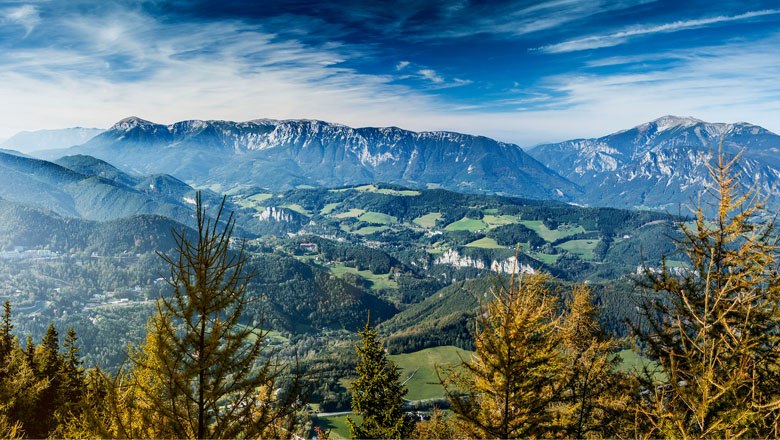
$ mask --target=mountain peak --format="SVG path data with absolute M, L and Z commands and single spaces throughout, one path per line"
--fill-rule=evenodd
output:
M 150 121 L 142 119 L 138 117 L 134 116 L 130 116 L 119 121 L 112 126 L 109 130 L 122 130 L 126 131 L 136 127 L 149 127 L 153 126 L 158 125 Z
M 689 116 L 687 117 L 683 117 L 671 115 L 665 115 L 650 122 L 649 124 L 655 124 L 658 132 L 679 127 L 688 127 L 705 122 L 703 121 Z

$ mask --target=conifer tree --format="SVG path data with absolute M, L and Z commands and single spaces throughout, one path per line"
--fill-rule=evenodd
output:
M 3 324 L 0 330 L 0 338 L 6 346 L 5 356 L 0 361 L 0 438 L 6 437 L 13 438 L 25 435 L 32 437 L 43 437 L 48 432 L 40 428 L 41 423 L 47 421 L 46 417 L 41 419 L 41 403 L 49 385 L 48 379 L 39 377 L 40 373 L 33 368 L 34 345 L 28 336 L 28 343 L 30 348 L 28 353 L 24 352 L 19 345 L 17 340 L 10 332 L 12 328 L 10 304 L 6 301 L 4 308 Z
M 363 417 L 362 423 L 359 424 L 347 417 L 351 437 L 357 439 L 372 439 L 376 438 L 397 439 L 409 438 L 413 427 L 403 409 L 406 390 L 400 382 L 400 372 L 393 362 L 388 358 L 375 329 L 367 322 L 364 329 L 360 331 L 361 343 L 356 346 L 358 361 L 356 368 L 358 378 L 351 386 L 353 412 Z
M 11 332 L 13 328 L 13 324 L 11 322 L 11 307 L 10 302 L 6 300 L 3 305 L 3 312 L 2 321 L 0 324 L 0 366 L 4 363 L 7 357 L 10 353 L 13 347 L 13 336 Z M 0 377 L 2 377 L 2 370 L 0 370 Z
M 555 406 L 560 403 L 565 363 L 559 347 L 562 342 L 558 328 L 560 323 L 555 300 L 548 286 L 548 277 L 544 275 L 511 276 L 508 286 L 498 281 L 492 292 L 492 300 L 482 307 L 478 316 L 475 340 L 476 351 L 470 361 L 463 361 L 460 367 L 451 370 L 443 382 L 455 414 L 469 438 L 514 438 L 553 436 L 561 428 L 556 425 Z
M 36 354 L 39 360 L 37 363 L 40 375 L 45 378 L 47 378 L 52 382 L 57 381 L 57 374 L 60 365 L 59 344 L 59 336 L 53 324 L 49 324 Z
M 566 368 L 565 372 L 564 403 L 561 408 L 562 423 L 564 427 L 563 435 L 570 438 L 606 438 L 615 437 L 625 425 L 623 416 L 627 410 L 629 386 L 628 378 L 616 370 L 621 358 L 615 355 L 618 348 L 617 342 L 600 328 L 598 321 L 599 309 L 593 304 L 590 289 L 585 285 L 576 285 L 573 290 L 571 299 L 568 304 L 568 313 L 564 315 L 561 329 Z
M 199 193 L 196 198 L 197 226 L 196 236 L 190 239 L 185 232 L 173 232 L 178 251 L 173 256 L 161 255 L 171 270 L 169 282 L 173 288 L 172 295 L 158 300 L 156 316 L 150 326 L 151 334 L 141 352 L 131 357 L 135 368 L 132 375 L 135 390 L 124 399 L 140 398 L 143 404 L 153 409 L 163 428 L 172 430 L 163 434 L 183 438 L 218 438 L 267 436 L 284 437 L 292 435 L 298 424 L 296 414 L 301 405 L 295 385 L 291 392 L 279 393 L 281 369 L 270 359 L 262 360 L 266 334 L 259 329 L 241 325 L 240 321 L 248 301 L 246 294 L 250 276 L 246 270 L 247 258 L 242 245 L 234 251 L 231 246 L 235 223 L 232 214 L 223 219 L 224 200 L 214 220 L 208 218 Z
M 61 379 L 60 373 L 61 359 L 59 351 L 59 337 L 54 325 L 50 324 L 45 333 L 40 345 L 34 349 L 34 356 L 37 376 L 39 380 L 43 381 L 47 384 L 45 389 L 41 393 L 35 413 L 35 423 L 25 423 L 25 434 L 35 438 L 47 437 L 56 426 L 55 414 L 61 403 L 60 395 Z
M 35 357 L 35 345 L 31 335 L 27 335 L 26 339 L 25 348 L 24 355 L 25 353 L 25 359 L 28 366 L 33 370 L 37 370 L 36 366 Z
M 668 300 L 648 300 L 644 307 L 649 329 L 634 327 L 638 337 L 647 347 L 647 355 L 659 362 L 668 380 L 663 384 L 654 383 L 649 376 L 646 381 L 646 399 L 637 407 L 639 435 L 657 437 L 700 438 L 729 438 L 738 437 L 761 438 L 780 436 L 780 347 L 778 339 L 780 335 L 780 278 L 777 274 L 776 241 L 773 221 L 764 221 L 763 205 L 751 191 L 740 194 L 739 176 L 733 171 L 739 156 L 728 162 L 720 153 L 717 163 L 709 169 L 714 184 L 709 191 L 715 200 L 715 217 L 710 221 L 700 205 L 692 227 L 679 224 L 684 236 L 679 244 L 692 266 L 685 271 L 673 270 L 664 262 L 658 274 L 647 270 L 647 288 L 663 293 Z
M 59 375 L 61 379 L 61 396 L 64 406 L 72 407 L 77 405 L 81 399 L 84 393 L 84 371 L 82 367 L 82 362 L 78 356 L 80 349 L 77 345 L 77 336 L 74 328 L 69 328 L 63 341 L 64 355 L 61 361 Z
M 448 419 L 444 411 L 434 407 L 429 420 L 421 421 L 416 423 L 413 433 L 412 438 L 420 440 L 432 440 L 453 439 L 458 438 L 456 427 L 454 423 Z

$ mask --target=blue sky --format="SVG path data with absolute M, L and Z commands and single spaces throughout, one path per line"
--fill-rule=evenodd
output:
M 19 130 L 81 126 L 107 127 L 124 116 L 135 115 L 165 124 L 185 119 L 315 118 L 357 126 L 398 126 L 415 130 L 449 130 L 486 135 L 526 147 L 542 142 L 603 135 L 668 114 L 691 116 L 714 122 L 748 121 L 780 132 L 780 2 L 619 0 L 613 1 L 360 1 L 162 1 L 0 1 L 0 138 Z

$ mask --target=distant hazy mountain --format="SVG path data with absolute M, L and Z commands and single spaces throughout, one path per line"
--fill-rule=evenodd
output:
M 75 127 L 75 128 L 41 130 L 33 131 L 25 131 L 18 133 L 0 144 L 2 147 L 16 150 L 27 153 L 38 150 L 57 149 L 65 148 L 84 143 L 104 131 L 103 129 Z
M 13 202 L 0 198 L 0 251 L 12 250 L 17 247 L 45 249 L 55 252 L 69 252 L 78 251 L 97 252 L 103 255 L 114 255 L 124 252 L 144 252 L 167 251 L 176 247 L 170 232 L 172 228 L 181 230 L 184 226 L 168 218 L 155 215 L 139 215 L 103 222 L 94 221 L 61 216 L 50 210 Z
M 706 122 L 688 117 L 666 116 L 633 128 L 595 139 L 580 139 L 540 146 L 529 152 L 538 160 L 581 187 L 585 193 L 580 200 L 588 204 L 621 207 L 646 207 L 676 210 L 678 205 L 694 203 L 708 178 L 707 165 L 718 151 L 720 140 L 723 139 L 723 150 L 729 158 L 745 149 L 739 165 L 745 187 L 757 185 L 764 195 L 779 195 L 780 182 L 780 137 L 764 128 L 743 122 L 731 124 Z
M 186 121 L 165 126 L 133 117 L 122 120 L 85 144 L 69 149 L 68 154 L 86 154 L 107 160 L 121 168 L 142 174 L 164 173 L 201 184 L 219 184 L 225 189 L 238 185 L 257 185 L 276 190 L 304 185 L 321 186 L 337 186 L 377 182 L 395 183 L 415 187 L 439 187 L 468 192 L 499 193 L 536 198 L 572 200 L 580 195 L 579 188 L 535 160 L 516 145 L 503 143 L 484 137 L 448 132 L 415 132 L 394 128 L 355 128 L 313 120 L 259 120 L 244 122 L 212 121 Z
M 64 166 L 41 160 L 0 153 L 0 197 L 12 201 L 51 210 L 61 215 L 93 220 L 109 220 L 141 214 L 153 214 L 165 216 L 187 224 L 191 223 L 194 190 L 183 183 L 169 176 L 133 177 L 116 170 L 114 178 L 108 172 L 113 166 L 89 157 L 64 158 L 61 162 Z

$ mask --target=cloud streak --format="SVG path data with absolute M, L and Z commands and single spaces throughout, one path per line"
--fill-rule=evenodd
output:
M 26 29 L 25 37 L 29 36 L 33 29 L 39 24 L 41 20 L 38 9 L 33 5 L 22 5 L 22 6 L 10 8 L 3 14 L 4 16 L 3 22 L 20 25 Z
M 766 9 L 730 16 L 718 16 L 707 18 L 678 21 L 652 26 L 639 26 L 604 35 L 595 35 L 566 41 L 537 48 L 536 50 L 547 53 L 565 53 L 611 47 L 626 43 L 632 39 L 659 33 L 668 33 L 699 28 L 718 24 L 755 18 L 770 15 L 780 14 L 780 9 Z
M 620 51 L 607 50 L 583 57 L 546 55 L 550 65 L 536 66 L 540 54 L 527 52 L 537 37 L 517 43 L 480 34 L 481 30 L 522 33 L 531 29 L 514 26 L 531 17 L 555 21 L 554 10 L 563 11 L 557 19 L 572 23 L 577 20 L 572 12 L 583 6 L 590 15 L 596 3 L 561 0 L 532 5 L 504 4 L 488 17 L 474 17 L 474 3 L 449 4 L 450 8 L 432 21 L 433 29 L 407 38 L 421 40 L 409 43 L 344 39 L 342 28 L 296 16 L 265 21 L 224 17 L 209 19 L 163 15 L 119 1 L 104 9 L 48 10 L 44 8 L 57 2 L 36 3 L 35 9 L 0 8 L 0 103 L 0 137 L 18 130 L 80 126 L 106 127 L 129 114 L 164 123 L 188 119 L 314 118 L 357 126 L 398 126 L 415 130 L 448 130 L 484 135 L 526 146 L 577 137 L 602 135 L 668 114 L 683 114 L 726 122 L 746 120 L 780 132 L 780 86 L 775 77 L 780 68 L 780 32 L 770 29 L 766 19 L 762 41 L 742 34 L 709 43 L 712 47 L 679 46 L 671 53 L 644 47 Z M 676 21 L 662 30 L 657 25 L 644 27 L 631 38 L 693 26 L 715 26 L 700 20 L 746 20 L 751 17 L 722 12 L 715 18 Z M 388 34 L 393 35 L 422 25 L 413 18 L 417 7 Z M 434 36 L 437 27 L 443 29 L 440 40 L 421 41 Z M 580 26 L 564 32 L 569 38 L 580 33 Z M 328 32 L 313 37 L 311 29 L 328 28 Z M 771 12 L 753 11 L 753 17 L 767 17 Z M 411 48 L 430 48 L 428 56 Z M 464 22 L 471 26 L 443 25 Z M 284 32 L 277 25 L 287 23 Z M 550 23 L 535 24 L 544 29 Z M 369 14 L 364 19 L 374 25 Z

